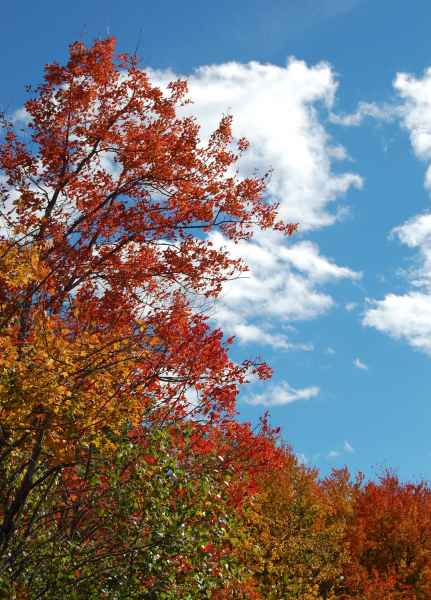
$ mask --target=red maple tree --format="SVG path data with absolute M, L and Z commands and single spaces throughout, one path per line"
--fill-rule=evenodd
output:
M 177 114 L 187 99 L 187 82 L 173 81 L 165 93 L 153 85 L 134 57 L 115 53 L 115 39 L 105 39 L 88 48 L 79 42 L 72 45 L 67 65 L 46 65 L 44 81 L 25 104 L 27 120 L 21 131 L 3 117 L 4 135 L 0 145 L 1 186 L 0 191 L 0 315 L 2 383 L 0 444 L 6 482 L 1 502 L 1 546 L 5 553 L 26 505 L 39 486 L 89 460 L 92 446 L 109 448 L 113 436 L 127 423 L 135 427 L 165 426 L 193 419 L 195 452 L 219 454 L 228 466 L 236 461 L 238 474 L 235 498 L 254 487 L 243 473 L 253 473 L 278 455 L 267 424 L 259 434 L 253 434 L 250 426 L 234 422 L 238 386 L 245 382 L 250 371 L 266 379 L 271 372 L 263 363 L 248 361 L 238 365 L 230 359 L 222 331 L 211 329 L 205 312 L 194 310 L 194 298 L 216 299 L 224 282 L 247 268 L 223 249 L 214 247 L 206 234 L 218 228 L 229 241 L 252 237 L 255 228 L 271 228 L 291 235 L 297 226 L 277 222 L 277 205 L 268 202 L 265 193 L 266 176 L 242 178 L 234 170 L 248 142 L 233 139 L 230 116 L 224 116 L 206 144 L 201 142 L 197 120 Z

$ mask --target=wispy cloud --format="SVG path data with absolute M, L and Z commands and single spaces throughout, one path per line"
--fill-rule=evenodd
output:
M 400 108 L 398 104 L 379 104 L 372 102 L 359 102 L 357 109 L 353 113 L 343 114 L 339 114 L 331 113 L 329 118 L 332 123 L 344 126 L 353 127 L 361 125 L 366 118 L 371 118 L 376 120 L 390 122 L 400 117 Z
M 301 400 L 306 400 L 317 396 L 320 392 L 320 388 L 316 386 L 307 387 L 298 389 L 294 388 L 285 381 L 271 386 L 266 386 L 265 392 L 261 394 L 254 394 L 250 395 L 246 398 L 246 402 L 252 405 L 275 406 L 280 406 L 289 404 Z
M 346 440 L 343 447 L 344 451 L 350 453 L 354 453 L 354 449 L 350 443 Z
M 346 311 L 351 312 L 357 308 L 358 304 L 359 303 L 353 302 L 349 302 L 345 304 L 345 307 Z
M 342 448 L 330 450 L 326 455 L 327 459 L 332 460 L 340 457 L 344 455 L 345 454 L 353 454 L 355 451 L 352 445 L 346 440 L 345 440 Z
M 356 368 L 363 370 L 368 370 L 368 366 L 364 363 L 358 358 L 358 357 L 354 359 L 353 364 Z

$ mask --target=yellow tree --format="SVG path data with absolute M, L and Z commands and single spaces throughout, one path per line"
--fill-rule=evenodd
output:
M 293 452 L 287 446 L 283 451 L 282 466 L 267 473 L 260 481 L 261 492 L 252 500 L 246 512 L 246 542 L 242 544 L 241 552 L 253 575 L 257 589 L 265 599 L 295 598 L 303 600 L 330 599 L 338 598 L 337 593 L 343 580 L 343 567 L 348 557 L 343 543 L 344 523 L 319 484 L 316 471 L 299 464 Z

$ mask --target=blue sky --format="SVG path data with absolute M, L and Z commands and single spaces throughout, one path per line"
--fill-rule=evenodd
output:
M 24 84 L 40 81 L 43 63 L 65 59 L 68 44 L 78 38 L 89 43 L 96 37 L 116 35 L 120 51 L 137 51 L 161 85 L 177 74 L 190 76 L 190 92 L 205 135 L 224 111 L 233 111 L 237 135 L 247 134 L 253 148 L 242 170 L 275 168 L 269 193 L 280 201 L 284 216 L 301 223 L 301 232 L 287 244 L 276 237 L 261 236 L 255 243 L 233 249 L 249 259 L 253 270 L 248 280 L 226 290 L 221 304 L 213 310 L 215 322 L 237 335 L 236 357 L 263 355 L 276 370 L 271 384 L 251 387 L 240 396 L 241 417 L 256 419 L 268 405 L 274 423 L 282 426 L 286 439 L 305 460 L 326 472 L 343 464 L 371 475 L 386 465 L 395 468 L 403 479 L 431 477 L 431 398 L 431 219 L 429 215 L 431 184 L 431 94 L 431 42 L 429 36 L 431 5 L 424 0 L 408 4 L 402 0 L 246 0 L 210 2 L 78 0 L 73 3 L 15 1 L 2 7 L 0 67 L 3 75 L 1 105 L 9 113 L 19 108 L 25 99 Z

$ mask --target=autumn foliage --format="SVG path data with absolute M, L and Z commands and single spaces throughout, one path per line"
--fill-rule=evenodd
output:
M 402 484 L 390 473 L 376 483 L 352 480 L 346 471 L 335 472 L 326 481 L 299 463 L 264 416 L 257 428 L 237 420 L 236 400 L 240 387 L 252 374 L 266 380 L 272 372 L 262 361 L 234 362 L 228 352 L 233 340 L 211 326 L 206 308 L 219 297 L 224 281 L 237 276 L 248 267 L 211 243 L 207 233 L 219 229 L 228 241 L 250 238 L 257 229 L 273 229 L 290 236 L 297 227 L 277 221 L 277 206 L 266 201 L 266 176 L 241 178 L 236 168 L 248 142 L 233 138 L 230 116 L 225 116 L 207 141 L 201 140 L 198 123 L 180 111 L 188 101 L 186 81 L 173 81 L 164 92 L 153 85 L 134 57 L 115 54 L 114 39 L 106 39 L 88 48 L 79 43 L 72 44 L 67 65 L 46 65 L 44 80 L 26 103 L 26 123 L 20 128 L 3 116 L 0 146 L 0 595 L 6 598 L 266 599 L 431 598 L 431 491 L 426 484 Z

